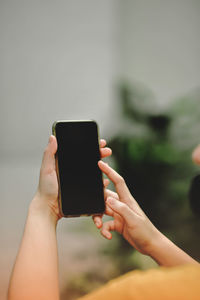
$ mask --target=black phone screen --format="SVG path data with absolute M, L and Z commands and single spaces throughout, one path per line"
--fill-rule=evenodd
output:
M 68 216 L 99 214 L 104 212 L 105 208 L 103 189 L 102 174 L 97 164 L 100 158 L 97 124 L 93 121 L 58 121 L 55 126 L 55 134 L 57 139 L 58 147 L 56 156 L 59 175 L 59 180 L 61 211 L 64 216 Z

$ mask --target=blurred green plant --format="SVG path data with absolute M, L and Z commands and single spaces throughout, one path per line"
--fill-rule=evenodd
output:
M 196 239 L 200 232 L 199 227 L 200 223 L 199 218 L 194 218 L 188 202 L 188 194 L 191 178 L 196 174 L 197 170 L 191 160 L 192 147 L 199 143 L 200 121 L 200 92 L 196 91 L 176 101 L 164 112 L 157 105 L 151 92 L 138 85 L 135 87 L 124 84 L 120 86 L 119 95 L 120 109 L 122 113 L 121 120 L 116 120 L 121 126 L 120 133 L 115 135 L 109 142 L 109 146 L 113 149 L 113 154 L 115 162 L 115 167 L 124 178 L 132 194 L 153 223 L 162 231 L 196 258 L 199 258 L 200 243 L 196 244 Z M 124 273 L 124 266 L 130 263 L 133 268 L 135 263 L 131 263 L 132 250 L 129 245 L 123 238 L 119 236 L 120 243 L 118 248 L 114 250 L 116 252 L 115 259 L 120 258 L 121 248 L 123 248 L 123 264 L 119 263 L 119 268 L 121 265 L 121 272 Z M 196 134 L 196 138 L 192 133 Z

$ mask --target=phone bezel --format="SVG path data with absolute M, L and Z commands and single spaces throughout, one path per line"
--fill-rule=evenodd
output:
M 58 197 L 59 211 L 62 217 L 68 218 L 72 217 L 91 216 L 101 215 L 105 213 L 105 199 L 104 202 L 104 209 L 102 212 L 83 214 L 78 214 L 68 215 L 70 214 L 65 215 L 63 212 L 62 207 L 61 188 L 60 182 L 59 171 L 58 160 L 57 153 L 56 151 L 55 157 L 57 178 L 58 180 Z M 95 124 L 97 128 L 98 146 L 100 150 L 99 139 L 99 128 L 97 122 L 93 120 L 57 120 L 56 122 L 55 120 L 52 126 L 52 133 L 56 138 L 56 127 L 58 123 L 83 122 L 90 122 L 95 123 Z M 101 171 L 102 181 L 102 187 L 103 185 L 103 175 Z

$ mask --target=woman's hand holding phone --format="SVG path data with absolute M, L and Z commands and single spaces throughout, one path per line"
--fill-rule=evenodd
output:
M 37 213 L 51 214 L 56 222 L 61 218 L 59 210 L 58 199 L 58 182 L 57 178 L 55 160 L 55 156 L 57 149 L 57 141 L 55 136 L 51 135 L 47 146 L 44 151 L 43 158 L 40 171 L 40 175 L 38 188 L 35 196 L 31 203 L 30 209 L 39 212 Z M 103 139 L 101 139 L 99 144 L 100 148 L 100 154 L 101 158 L 104 158 L 110 156 L 112 152 L 110 148 L 106 147 L 106 141 Z M 107 184 L 109 180 L 105 180 L 105 184 Z

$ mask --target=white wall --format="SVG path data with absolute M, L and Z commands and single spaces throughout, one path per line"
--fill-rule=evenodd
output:
M 36 190 L 37 186 L 42 153 L 48 139 L 53 121 L 57 119 L 96 119 L 99 123 L 102 135 L 106 130 L 111 110 L 112 88 L 115 65 L 116 5 L 115 0 L 60 0 L 56 1 L 48 0 L 1 0 L 0 5 L 0 142 L 0 244 L 0 299 L 5 300 L 10 274 L 19 245 L 29 204 Z M 77 236 L 73 238 L 66 236 L 67 222 L 64 227 L 60 222 L 58 231 L 60 267 L 62 282 L 66 283 L 66 256 L 71 262 L 71 266 L 78 266 L 80 262 L 71 258 L 77 251 L 82 251 L 81 247 L 77 246 Z M 72 252 L 69 256 L 66 251 L 66 246 L 62 244 L 67 242 L 67 248 Z M 102 240 L 100 235 L 96 236 L 92 241 Z M 86 244 L 91 248 L 91 242 Z M 82 252 L 90 253 L 88 249 Z M 81 235 L 84 241 L 86 236 Z M 79 223 L 84 221 L 80 218 Z M 81 245 L 85 244 L 80 240 Z M 87 222 L 91 222 L 88 217 Z M 87 257 L 91 259 L 91 254 Z
M 161 0 L 126 0 L 121 2 L 121 23 L 119 37 L 119 45 L 120 49 L 119 58 L 119 78 L 126 79 L 131 82 L 140 82 L 151 89 L 163 107 L 170 101 L 199 86 L 200 86 L 200 41 L 199 37 L 200 31 L 200 1 L 194 0 L 171 0 L 167 1 Z
M 199 37 L 200 19 L 200 2 L 195 0 L 176 0 L 172 1 L 156 0 L 108 0 L 84 0 L 50 1 L 10 0 L 0 2 L 0 133 L 1 137 L 0 150 L 0 157 L 37 157 L 41 155 L 51 129 L 52 122 L 56 119 L 94 118 L 99 122 L 102 135 L 106 135 L 108 123 L 111 131 L 116 127 L 114 116 L 115 112 L 111 106 L 116 100 L 113 88 L 117 78 L 142 83 L 152 90 L 162 106 L 177 97 L 200 85 L 200 41 Z
M 40 156 L 47 141 L 53 121 L 57 119 L 97 119 L 103 132 L 110 113 L 112 91 L 112 83 L 115 61 L 115 9 L 115 0 L 88 0 L 82 1 L 75 0 L 43 1 L 12 0 L 0 2 L 0 39 L 1 43 L 0 52 L 0 131 L 1 138 L 0 153 L 1 158 L 9 157 Z

